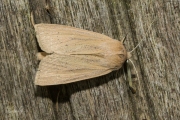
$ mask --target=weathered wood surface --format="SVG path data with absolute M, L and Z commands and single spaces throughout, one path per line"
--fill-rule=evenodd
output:
M 82 120 L 91 119 L 134 120 L 132 119 L 141 120 L 145 119 L 150 120 L 176 120 L 180 119 L 179 109 L 180 105 L 179 99 L 180 95 L 179 87 L 180 85 L 180 52 L 179 48 L 180 44 L 180 38 L 179 34 L 180 28 L 180 10 L 179 1 L 173 0 L 168 1 L 154 0 L 102 0 L 49 0 L 32 0 L 34 1 L 22 0 L 17 1 L 9 0 L 0 0 L 0 72 L 0 119 L 4 120 L 17 119 L 37 120 L 38 119 L 53 120 L 58 119 L 67 120 L 77 119 Z M 36 54 L 39 49 L 37 44 L 33 27 L 30 20 L 30 12 L 33 11 L 36 23 L 49 23 L 62 24 L 90 30 L 107 35 L 115 39 L 120 40 L 127 34 L 127 39 L 124 44 L 129 51 L 142 40 L 144 40 L 133 54 L 132 59 L 137 67 L 140 80 L 134 79 L 134 85 L 137 89 L 137 93 L 133 95 L 129 89 L 123 69 L 104 76 L 89 80 L 63 85 L 44 87 L 35 86 L 33 82 L 38 65 Z M 56 100 L 59 92 L 58 102 Z

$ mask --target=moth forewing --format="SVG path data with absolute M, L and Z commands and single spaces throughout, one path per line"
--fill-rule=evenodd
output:
M 96 77 L 104 75 L 118 69 L 122 67 L 123 63 L 127 60 L 127 53 L 125 48 L 121 42 L 113 39 L 109 37 L 98 33 L 77 28 L 62 25 L 52 24 L 38 24 L 34 25 L 37 36 L 38 42 L 42 50 L 48 53 L 53 53 L 43 58 L 39 65 L 35 80 L 35 84 L 43 86 L 45 85 L 49 85 L 64 84 L 78 81 Z

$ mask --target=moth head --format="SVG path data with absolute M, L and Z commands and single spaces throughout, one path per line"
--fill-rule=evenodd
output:
M 127 52 L 127 60 L 131 58 L 132 56 L 131 52 Z

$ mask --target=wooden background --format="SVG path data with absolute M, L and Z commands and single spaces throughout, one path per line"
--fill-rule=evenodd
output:
M 94 120 L 98 119 L 109 120 L 176 120 L 180 119 L 180 67 L 180 0 L 31 0 L 0 0 L 0 119 L 5 120 L 14 120 L 18 119 L 27 120 Z M 36 40 L 34 29 L 30 20 L 30 12 L 33 11 L 34 17 L 36 23 L 51 23 L 67 25 L 89 30 L 104 34 L 118 40 L 122 40 L 127 33 L 127 38 L 125 45 L 128 51 L 132 50 L 142 39 L 143 41 L 134 53 L 132 59 L 138 71 L 139 80 L 133 78 L 133 84 L 137 91 L 136 94 L 132 94 L 128 87 L 126 76 L 123 68 L 118 71 L 115 71 L 107 75 L 93 79 L 64 85 L 42 87 L 36 86 L 33 84 L 38 65 L 38 61 L 35 54 L 40 50 Z M 133 67 L 131 72 L 134 72 Z

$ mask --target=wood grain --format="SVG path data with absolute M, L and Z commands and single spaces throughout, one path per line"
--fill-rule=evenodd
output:
M 173 1 L 149 0 L 143 1 L 137 0 L 133 1 L 105 0 L 50 0 L 36 0 L 32 1 L 22 0 L 17 2 L 13 1 L 0 0 L 0 53 L 0 93 L 0 119 L 49 119 L 47 120 L 64 119 L 72 120 L 77 119 L 110 119 L 131 120 L 135 119 L 140 120 L 144 119 L 151 120 L 157 119 L 158 120 L 171 119 L 176 120 L 180 118 L 179 111 L 180 104 L 179 99 L 180 95 L 179 90 L 180 79 L 179 75 L 180 67 L 180 52 L 179 48 L 180 38 L 179 34 L 180 28 L 179 1 Z M 38 65 L 38 61 L 35 55 L 40 50 L 36 41 L 34 29 L 30 20 L 30 12 L 33 11 L 36 23 L 50 23 L 66 25 L 89 30 L 104 34 L 110 37 L 121 41 L 127 33 L 127 39 L 125 42 L 126 49 L 130 51 L 136 45 L 143 39 L 143 41 L 133 55 L 133 60 L 138 70 L 140 80 L 134 79 L 134 85 L 137 90 L 136 94 L 132 95 L 128 87 L 127 81 L 125 77 L 123 69 L 111 73 L 105 76 L 94 79 L 63 85 L 44 87 L 36 87 L 33 82 Z M 58 105 L 56 101 L 59 92 Z

